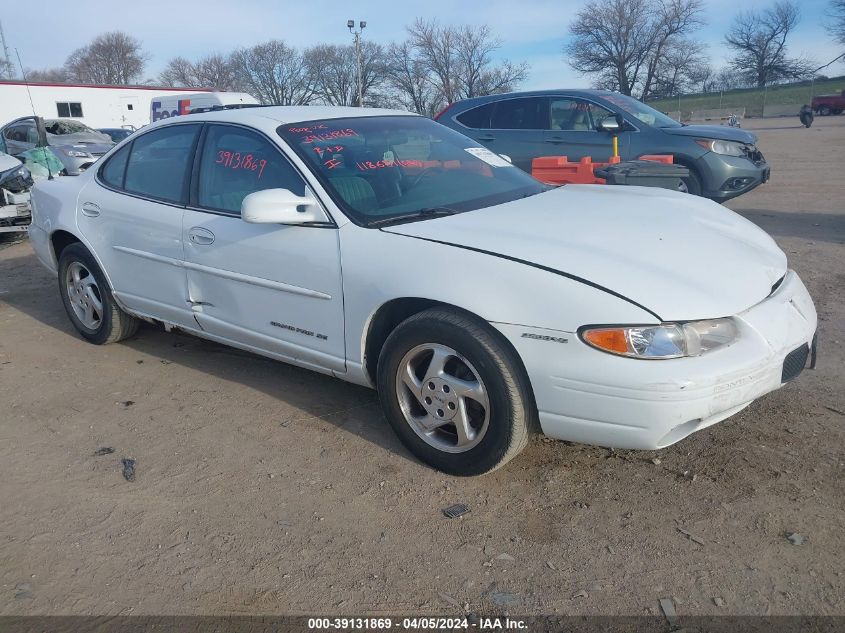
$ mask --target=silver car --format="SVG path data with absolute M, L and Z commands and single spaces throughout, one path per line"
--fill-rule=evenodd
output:
M 114 143 L 108 135 L 96 131 L 80 122 L 70 119 L 45 119 L 44 123 L 46 131 L 47 143 L 55 155 L 61 160 L 68 175 L 79 175 L 113 147 Z M 31 116 L 16 119 L 0 128 L 0 133 L 5 141 L 8 153 L 16 156 L 37 146 L 38 136 L 36 117 Z

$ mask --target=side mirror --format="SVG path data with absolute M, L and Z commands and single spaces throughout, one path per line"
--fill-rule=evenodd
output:
M 248 223 L 265 224 L 284 224 L 297 225 L 324 222 L 328 222 L 329 218 L 320 206 L 315 198 L 306 191 L 306 196 L 299 196 L 286 189 L 267 189 L 247 195 L 242 202 L 241 211 L 241 218 Z
M 618 115 L 614 117 L 609 116 L 601 120 L 598 125 L 599 130 L 604 132 L 615 133 L 622 131 L 624 121 Z

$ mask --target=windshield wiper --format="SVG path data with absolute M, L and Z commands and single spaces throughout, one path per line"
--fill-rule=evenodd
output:
M 449 216 L 459 212 L 448 207 L 429 207 L 418 210 L 412 213 L 372 220 L 367 223 L 367 227 L 378 226 L 384 226 L 428 219 L 435 217 Z

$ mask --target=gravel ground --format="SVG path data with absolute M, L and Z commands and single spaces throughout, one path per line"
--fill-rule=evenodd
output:
M 374 392 L 193 338 L 146 327 L 130 341 L 102 348 L 87 344 L 74 334 L 62 308 L 55 282 L 37 263 L 26 241 L 0 249 L 0 614 L 134 614 L 457 613 L 505 610 L 518 614 L 660 614 L 659 599 L 672 598 L 677 614 L 845 614 L 843 468 L 845 297 L 845 185 L 840 177 L 845 145 L 845 117 L 818 118 L 810 131 L 799 127 L 796 118 L 749 122 L 773 167 L 773 181 L 728 205 L 773 234 L 811 291 L 820 314 L 819 368 L 729 419 L 658 453 L 619 451 L 537 439 L 506 468 L 478 479 L 452 479 L 420 465 L 402 448 L 381 417 Z M 440 511 L 456 501 L 468 504 L 472 511 L 462 519 L 447 520 Z M 121 458 L 136 459 L 136 480 L 128 482 L 121 476 Z M 94 456 L 99 447 L 114 447 L 114 454 Z

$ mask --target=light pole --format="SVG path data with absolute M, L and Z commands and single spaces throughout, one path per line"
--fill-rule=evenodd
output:
M 367 25 L 366 21 L 359 21 L 359 30 L 355 30 L 355 20 L 347 20 L 347 26 L 351 34 L 353 34 L 356 51 L 357 65 L 357 81 L 358 103 L 358 107 L 362 107 L 363 102 L 362 75 L 361 48 L 361 35 L 363 30 Z

